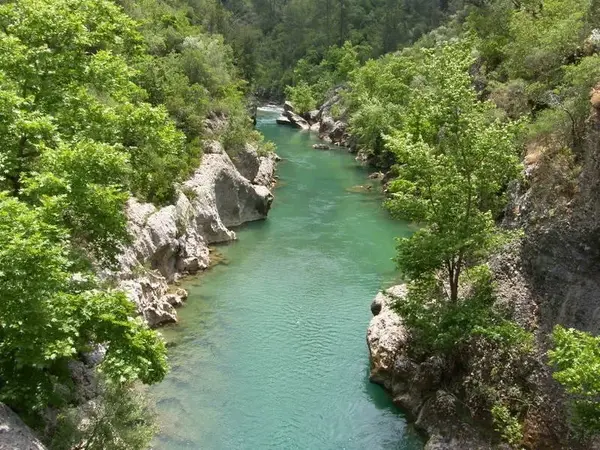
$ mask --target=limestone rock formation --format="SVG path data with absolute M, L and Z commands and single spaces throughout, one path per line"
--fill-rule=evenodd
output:
M 208 244 L 234 240 L 237 236 L 230 229 L 246 222 L 264 219 L 268 214 L 273 198 L 269 188 L 273 184 L 276 156 L 259 157 L 254 147 L 248 145 L 235 165 L 219 143 L 215 141 L 205 143 L 206 152 L 199 167 L 190 179 L 183 184 L 175 204 L 158 209 L 154 205 L 141 203 L 133 198 L 129 200 L 126 211 L 129 222 L 129 230 L 134 239 L 120 257 L 120 271 L 109 274 L 136 304 L 140 313 L 151 326 L 177 321 L 175 306 L 181 305 L 187 295 L 183 289 L 172 293 L 168 285 L 183 275 L 206 269 L 210 263 Z
M 287 125 L 304 130 L 310 130 L 311 124 L 305 118 L 295 112 L 295 109 L 293 105 L 290 101 L 285 101 L 283 108 L 282 115 L 276 119 L 276 123 L 282 125 Z
M 283 108 L 283 109 L 285 113 L 290 112 L 295 112 L 295 109 L 293 105 L 290 101 L 285 101 Z
M 272 156 L 266 156 L 260 157 L 260 164 L 256 175 L 253 181 L 254 184 L 264 186 L 270 188 L 274 186 L 276 182 L 275 171 L 276 163 L 281 159 L 276 155 Z
M 244 147 L 236 152 L 232 157 L 232 161 L 239 172 L 243 176 L 249 181 L 253 181 L 257 174 L 259 169 L 260 163 L 256 147 L 248 142 Z
M 36 437 L 30 428 L 25 425 L 19 417 L 9 408 L 0 402 L 0 450 L 45 450 L 46 448 Z
M 287 125 L 291 126 L 292 124 L 291 122 L 286 116 L 282 115 L 276 119 L 276 123 L 282 125 Z
M 290 124 L 295 127 L 303 130 L 307 130 L 310 129 L 310 125 L 304 118 L 297 114 L 292 111 L 285 111 L 284 113 L 285 117 L 289 120 Z
M 438 357 L 431 357 L 422 362 L 415 361 L 409 356 L 410 336 L 400 317 L 393 309 L 394 302 L 407 294 L 405 285 L 398 285 L 378 294 L 370 306 L 374 316 L 371 320 L 367 333 L 367 342 L 370 354 L 371 367 L 370 380 L 383 386 L 392 396 L 395 403 L 405 410 L 414 421 L 416 427 L 423 431 L 429 438 L 424 450 L 488 450 L 502 448 L 493 445 L 476 430 L 458 419 L 461 406 L 455 397 L 439 388 L 444 373 L 447 369 L 444 360 Z

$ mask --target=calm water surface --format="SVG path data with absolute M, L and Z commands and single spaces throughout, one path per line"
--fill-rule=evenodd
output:
M 180 325 L 162 330 L 173 345 L 170 355 L 171 372 L 163 383 L 151 390 L 157 405 L 162 430 L 154 445 L 155 450 L 207 449 L 383 449 L 422 450 L 422 443 L 380 388 L 368 382 L 368 352 L 364 338 L 370 315 L 369 304 L 377 290 L 398 280 L 393 263 L 394 237 L 409 233 L 408 227 L 387 217 L 378 194 L 353 192 L 352 187 L 367 183 L 366 174 L 346 152 L 312 150 L 316 137 L 274 124 L 273 113 L 261 113 L 258 126 L 267 138 L 275 142 L 284 161 L 279 165 L 280 186 L 275 190 L 275 203 L 268 220 L 248 225 L 238 230 L 239 241 L 219 248 L 226 261 L 201 277 L 187 283 L 190 294 L 187 306 L 179 311 Z

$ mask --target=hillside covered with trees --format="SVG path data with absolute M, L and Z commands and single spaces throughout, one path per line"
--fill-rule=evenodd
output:
M 410 338 L 405 360 L 416 372 L 434 367 L 440 377 L 425 382 L 420 394 L 429 399 L 442 391 L 460 405 L 455 419 L 469 424 L 494 448 L 591 448 L 600 431 L 600 359 L 597 284 L 600 176 L 598 172 L 600 131 L 600 2 L 593 0 L 20 0 L 0 3 L 0 398 L 37 430 L 50 449 L 145 449 L 153 436 L 154 421 L 138 385 L 161 382 L 168 370 L 165 341 L 139 318 L 134 305 L 106 274 L 115 268 L 122 247 L 131 242 L 124 206 L 131 197 L 162 207 L 174 203 L 183 183 L 201 163 L 206 139 L 220 142 L 230 156 L 251 142 L 264 151 L 271 148 L 252 127 L 247 99 L 291 100 L 299 114 L 307 116 L 335 96 L 327 111 L 331 122 L 344 123 L 350 149 L 383 173 L 386 209 L 396 218 L 416 224 L 413 235 L 397 240 L 397 267 L 407 281 L 406 295 L 393 301 Z M 72 374 L 88 360 L 95 360 L 93 394 Z M 80 407 L 93 398 L 97 405 L 91 412 Z
M 457 9 L 458 5 L 446 0 L 323 0 L 228 0 L 221 2 L 226 10 L 224 20 L 217 27 L 233 47 L 236 63 L 258 96 L 269 99 L 281 99 L 284 93 L 285 86 L 298 81 L 294 74 L 294 68 L 300 59 L 309 65 L 317 65 L 325 59 L 332 46 L 342 47 L 346 41 L 357 47 L 361 60 L 379 56 L 416 41 L 422 35 L 439 25 Z
M 245 109 L 243 83 L 234 66 L 232 51 L 219 35 L 209 33 L 210 25 L 196 20 L 185 3 L 155 1 L 67 0 L 24 0 L 0 4 L 0 267 L 0 399 L 40 431 L 51 448 L 72 448 L 84 441 L 87 449 L 145 448 L 152 436 L 153 422 L 133 384 L 159 382 L 167 373 L 166 350 L 162 338 L 139 319 L 133 303 L 105 277 L 97 275 L 115 267 L 117 256 L 129 240 L 124 206 L 130 196 L 162 206 L 172 201 L 179 184 L 196 169 L 202 157 L 202 139 L 220 139 L 229 151 L 257 138 Z M 104 355 L 96 369 L 99 385 L 85 388 L 72 380 L 80 361 Z M 77 407 L 89 398 L 88 388 L 100 395 L 95 401 L 100 405 L 87 415 Z M 227 126 L 216 133 L 207 126 L 207 117 L 228 117 Z
M 411 337 L 405 358 L 396 362 L 442 373 L 442 382 L 423 381 L 416 370 L 391 375 L 419 385 L 424 398 L 438 391 L 456 398 L 465 421 L 497 432 L 495 445 L 502 441 L 516 448 L 589 448 L 598 432 L 598 376 L 591 374 L 598 363 L 597 322 L 589 317 L 599 301 L 580 287 L 591 274 L 573 261 L 594 259 L 574 251 L 562 251 L 563 245 L 583 245 L 597 231 L 593 190 L 599 178 L 596 171 L 599 73 L 598 2 L 584 0 L 519 2 L 499 0 L 455 5 L 454 14 L 446 15 L 442 25 L 423 35 L 411 45 L 399 45 L 393 53 L 365 61 L 355 40 L 330 48 L 323 59 L 312 65 L 303 57 L 295 67 L 293 83 L 285 90 L 301 114 L 314 110 L 334 93 L 342 99 L 330 111 L 336 121 L 347 122 L 351 149 L 386 173 L 387 207 L 394 216 L 421 225 L 411 238 L 398 239 L 397 266 L 408 279 L 408 293 L 394 306 Z M 411 410 L 410 392 L 383 381 Z M 433 370 L 431 358 L 441 358 Z

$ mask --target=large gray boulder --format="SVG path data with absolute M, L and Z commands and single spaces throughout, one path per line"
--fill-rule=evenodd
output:
M 329 134 L 330 139 L 335 143 L 345 144 L 348 136 L 346 131 L 347 129 L 347 124 L 342 121 L 336 121 L 332 129 Z
M 335 121 L 330 116 L 326 116 L 321 119 L 321 121 L 319 131 L 320 138 L 325 139 L 325 138 L 330 139 L 329 136 L 335 127 Z
M 22 422 L 22 421 L 12 410 L 2 403 L 0 403 L 0 450 L 46 450 L 46 447 L 37 438 L 29 427 Z
M 308 111 L 307 115 L 309 122 L 313 124 L 319 122 L 321 117 L 321 111 L 319 110 L 313 110 L 309 112 Z
M 257 174 L 260 166 L 260 159 L 258 155 L 256 147 L 251 144 L 247 143 L 244 147 L 234 152 L 231 156 L 232 161 L 239 172 L 243 176 L 249 181 L 253 181 Z
M 285 101 L 283 109 L 284 109 L 284 112 L 295 112 L 295 109 L 293 105 L 290 101 Z
M 120 270 L 105 275 L 116 280 L 119 287 L 125 290 L 146 321 L 152 326 L 177 321 L 175 307 L 181 305 L 187 296 L 184 290 L 172 291 L 168 286 L 183 275 L 194 273 L 206 269 L 210 262 L 209 244 L 236 240 L 236 233 L 230 229 L 246 222 L 264 219 L 268 214 L 273 198 L 269 188 L 273 184 L 276 156 L 259 157 L 254 148 L 247 147 L 242 161 L 236 166 L 217 141 L 205 142 L 205 152 L 201 164 L 192 176 L 182 185 L 175 204 L 158 209 L 152 204 L 141 203 L 132 197 L 128 202 L 126 210 L 129 231 L 134 240 L 119 257 Z M 239 172 L 238 167 L 242 168 L 246 176 Z
M 291 125 L 297 128 L 304 130 L 309 130 L 310 128 L 310 124 L 304 118 L 297 114 L 292 111 L 285 111 L 284 114 L 290 122 Z
M 276 119 L 276 123 L 280 125 L 285 125 L 292 126 L 292 123 L 289 118 L 288 119 L 285 115 L 281 115 Z
M 276 184 L 275 169 L 277 162 L 281 159 L 275 154 L 270 154 L 267 156 L 260 156 L 260 163 L 258 171 L 253 181 L 254 184 L 259 185 L 265 186 L 269 188 L 273 187 Z

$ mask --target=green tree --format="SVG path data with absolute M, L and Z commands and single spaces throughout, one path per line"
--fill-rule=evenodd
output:
M 574 54 L 580 42 L 591 30 L 586 27 L 586 15 L 594 13 L 591 9 L 593 2 L 589 0 L 573 0 L 569 1 L 555 0 L 545 0 L 542 7 L 521 7 L 514 11 L 510 20 L 510 40 L 507 44 L 506 49 L 507 57 L 506 66 L 513 77 L 536 78 L 542 81 L 556 79 L 564 60 Z M 535 1 L 536 6 L 542 3 Z
M 303 114 L 314 109 L 317 105 L 313 95 L 311 87 L 304 81 L 294 86 L 288 86 L 286 89 L 287 98 L 289 99 L 300 114 Z
M 421 225 L 420 229 L 409 238 L 399 239 L 397 262 L 402 272 L 412 280 L 441 271 L 449 288 L 448 297 L 453 303 L 458 300 L 461 274 L 466 266 L 475 264 L 496 245 L 502 233 L 495 227 L 494 218 L 503 204 L 501 194 L 507 183 L 518 175 L 520 165 L 515 149 L 516 125 L 492 119 L 494 106 L 487 102 L 480 102 L 472 87 L 467 67 L 471 57 L 469 49 L 461 45 L 448 46 L 427 53 L 422 65 L 422 88 L 410 98 L 408 106 L 404 111 L 405 121 L 404 127 L 386 138 L 388 147 L 400 162 L 398 179 L 390 185 L 391 197 L 387 205 L 394 215 Z
M 186 148 L 182 133 L 178 133 L 163 107 L 154 107 L 143 101 L 147 94 L 133 82 L 135 73 L 128 61 L 141 57 L 143 46 L 136 24 L 111 1 L 57 0 L 42 2 L 27 0 L 0 5 L 0 79 L 3 89 L 0 105 L 7 113 L 1 126 L 7 133 L 2 136 L 4 147 L 4 178 L 6 186 L 16 194 L 20 193 L 23 178 L 33 169 L 42 148 L 56 148 L 59 142 L 76 142 L 85 138 L 119 147 L 129 155 L 133 170 L 123 184 L 143 198 L 159 202 L 169 200 L 173 193 L 173 182 L 188 174 Z
M 166 371 L 165 348 L 163 341 L 138 319 L 134 319 L 135 307 L 122 292 L 100 289 L 92 274 L 74 273 L 68 255 L 68 234 L 59 227 L 45 222 L 42 211 L 27 206 L 18 200 L 2 194 L 0 198 L 0 280 L 3 302 L 0 311 L 0 398 L 19 410 L 37 411 L 50 404 L 59 404 L 66 399 L 58 385 L 71 386 L 67 363 L 80 352 L 88 350 L 95 344 L 108 345 L 108 352 L 100 368 L 110 379 L 120 382 L 139 379 L 147 384 L 161 381 Z
M 555 326 L 552 336 L 554 347 L 548 353 L 550 364 L 555 367 L 554 377 L 565 389 L 570 396 L 571 404 L 571 419 L 573 424 L 578 432 L 588 436 L 600 433 L 600 337 L 573 329 L 568 329 L 561 326 Z
M 89 141 L 82 141 L 72 146 L 62 144 L 56 149 L 41 148 L 41 154 L 35 165 L 36 170 L 28 175 L 24 180 L 23 196 L 31 203 L 39 206 L 46 222 L 69 228 L 72 247 L 74 251 L 86 249 L 89 256 L 100 262 L 113 263 L 120 250 L 120 245 L 128 240 L 124 207 L 129 195 L 123 183 L 130 175 L 131 168 L 128 159 L 128 155 L 113 146 Z
M 146 450 L 157 429 L 155 422 L 155 415 L 139 388 L 128 383 L 101 383 L 101 388 L 92 408 L 88 407 L 68 407 L 61 410 L 57 417 L 57 424 L 49 446 L 50 450 L 70 450 L 74 448 L 81 448 L 87 450 Z

